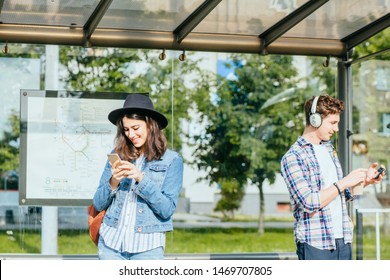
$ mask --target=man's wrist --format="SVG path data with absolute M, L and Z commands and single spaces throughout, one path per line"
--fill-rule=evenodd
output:
M 338 182 L 334 182 L 333 184 L 337 190 L 339 195 L 341 195 L 341 190 L 338 184 L 336 183 Z

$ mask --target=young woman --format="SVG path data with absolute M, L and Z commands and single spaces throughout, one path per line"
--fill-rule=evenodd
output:
M 162 130 L 168 125 L 167 118 L 162 114 L 154 110 L 153 103 L 146 94 L 130 94 L 126 99 L 122 108 L 114 110 L 108 115 L 108 119 L 117 127 L 117 134 L 115 138 L 115 147 L 113 153 L 118 154 L 120 158 L 113 163 L 107 162 L 102 175 L 99 186 L 93 198 L 94 207 L 99 211 L 106 209 L 106 213 L 100 228 L 100 236 L 98 244 L 98 251 L 99 259 L 116 259 L 120 260 L 147 259 L 164 259 L 165 233 L 173 229 L 171 218 L 175 211 L 178 197 L 182 187 L 183 173 L 183 161 L 179 154 L 167 148 L 167 142 Z

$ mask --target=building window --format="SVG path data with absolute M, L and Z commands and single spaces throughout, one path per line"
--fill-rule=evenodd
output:
M 277 212 L 280 213 L 287 213 L 291 212 L 291 210 L 290 203 L 288 202 L 277 202 Z

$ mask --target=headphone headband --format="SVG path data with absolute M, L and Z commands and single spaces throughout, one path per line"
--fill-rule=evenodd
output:
M 309 121 L 312 126 L 316 128 L 320 127 L 322 123 L 322 119 L 320 114 L 316 112 L 317 107 L 317 103 L 319 99 L 319 96 L 316 96 L 313 101 L 311 108 L 311 112 L 309 117 Z
M 315 97 L 312 104 L 311 109 L 311 114 L 315 114 L 316 112 L 317 105 L 319 98 L 319 96 L 315 96 Z

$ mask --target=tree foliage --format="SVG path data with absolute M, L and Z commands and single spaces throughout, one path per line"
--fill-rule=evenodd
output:
M 9 129 L 4 130 L 1 138 L 0 139 L 0 165 L 1 177 L 6 179 L 5 180 L 1 180 L 0 185 L 4 185 L 0 189 L 5 189 L 4 183 L 12 178 L 16 178 L 15 180 L 17 181 L 17 179 L 19 168 L 19 138 L 20 134 L 19 123 L 19 116 L 14 110 L 9 117 Z M 10 187 L 9 183 L 7 189 L 17 189 L 17 185 Z
M 19 112 L 12 110 L 8 116 L 2 116 L 3 118 L 8 120 L 8 124 L 0 134 L 0 189 L 17 190 L 18 188 L 19 165 L 20 159 L 19 161 L 20 129 L 20 121 Z M 21 44 L 13 44 L 9 48 L 8 53 L 0 52 L 0 57 L 7 57 L 16 59 L 20 58 L 40 58 L 44 50 L 44 47 L 35 45 Z
M 220 179 L 220 191 L 221 197 L 218 201 L 213 211 L 221 211 L 225 220 L 234 219 L 234 211 L 240 207 L 240 203 L 244 195 L 244 189 L 240 187 L 238 181 L 231 179 Z
M 355 47 L 353 55 L 352 54 L 353 59 L 361 58 L 365 56 L 379 52 L 379 51 L 388 50 L 390 49 L 390 28 L 387 28 L 377 34 L 376 35 Z M 377 59 L 385 60 L 389 60 L 390 58 L 390 52 L 388 51 L 387 51 L 377 57 Z
M 284 56 L 232 55 L 231 60 L 227 65 L 233 68 L 236 79 L 223 80 L 220 84 L 212 99 L 214 100 L 208 109 L 201 112 L 202 120 L 206 120 L 206 132 L 196 136 L 195 164 L 201 169 L 207 170 L 209 180 L 217 183 L 235 181 L 238 188 L 244 188 L 248 182 L 258 186 L 260 193 L 260 201 L 259 234 L 264 232 L 263 222 L 264 202 L 262 187 L 266 179 L 273 184 L 276 174 L 280 169 L 280 159 L 302 127 L 302 113 L 301 102 L 280 102 L 284 100 L 277 100 L 269 105 L 269 100 L 288 90 L 294 89 L 296 99 L 300 97 L 296 88 L 296 78 L 297 72 L 292 63 L 292 57 Z M 234 198 L 230 195 L 230 199 L 241 200 L 239 195 Z M 236 210 L 240 205 L 236 203 Z
M 113 49 L 85 49 L 77 47 L 61 47 L 60 52 L 60 61 L 65 67 L 67 75 L 63 78 L 68 90 L 77 90 L 121 92 L 148 92 L 155 105 L 156 109 L 163 113 L 168 118 L 169 126 L 164 130 L 172 149 L 181 150 L 183 144 L 182 140 L 183 128 L 180 121 L 190 119 L 189 110 L 193 105 L 194 101 L 204 99 L 208 92 L 208 73 L 199 68 L 198 61 L 188 60 L 181 62 L 177 59 L 162 61 L 158 60 L 158 51 L 122 49 L 117 48 Z

